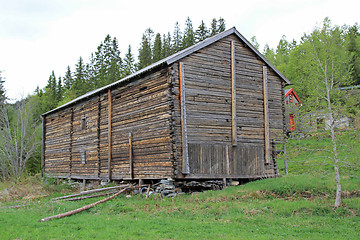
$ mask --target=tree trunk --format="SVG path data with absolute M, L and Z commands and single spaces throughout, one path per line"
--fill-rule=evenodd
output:
M 286 143 L 284 145 L 284 161 L 285 175 L 288 175 L 288 171 L 287 158 Z
M 334 121 L 332 105 L 330 95 L 330 87 L 327 76 L 326 71 L 325 72 L 325 82 L 326 86 L 327 102 L 327 107 L 329 112 L 328 114 L 330 123 L 329 127 L 331 132 L 333 160 L 335 173 L 336 187 L 336 197 L 334 207 L 339 207 L 341 204 L 341 184 L 339 166 L 338 153 L 336 140 Z M 325 65 L 325 70 L 327 70 L 326 66 Z

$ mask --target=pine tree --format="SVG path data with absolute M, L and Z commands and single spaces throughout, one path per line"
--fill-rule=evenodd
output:
M 80 96 L 84 94 L 90 90 L 90 88 L 89 84 L 86 84 L 86 70 L 85 65 L 83 62 L 83 61 L 82 57 L 80 57 L 77 64 L 76 65 L 76 69 L 74 75 L 74 82 L 71 88 L 71 90 L 76 97 Z
M 197 43 L 198 42 L 205 40 L 208 36 L 209 32 L 204 22 L 205 21 L 201 21 L 201 23 L 195 33 L 195 37 Z
M 186 27 L 185 28 L 184 35 L 182 41 L 182 48 L 184 49 L 191 46 L 195 44 L 195 34 L 193 29 L 192 22 L 189 17 L 188 17 L 185 24 Z
M 180 27 L 178 22 L 176 22 L 174 29 L 172 40 L 172 50 L 174 53 L 179 51 L 182 50 L 182 35 Z
M 218 28 L 217 33 L 220 33 L 226 30 L 226 26 L 224 18 L 222 18 L 220 17 L 218 21 Z
M 46 87 L 46 92 L 53 100 L 57 99 L 57 90 L 56 77 L 54 71 L 52 71 L 52 73 L 49 77 Z
M 89 71 L 89 80 L 94 87 L 98 88 L 119 80 L 122 76 L 122 60 L 120 56 L 120 52 L 118 48 L 118 43 L 116 38 L 112 39 L 109 33 L 105 38 L 103 42 L 101 42 L 97 49 L 95 53 L 95 58 L 93 55 L 90 63 L 87 67 Z
M 169 56 L 173 53 L 172 51 L 172 47 L 171 43 L 172 41 L 170 32 L 168 32 L 166 36 L 164 33 L 163 38 L 163 42 L 162 40 L 163 45 L 162 50 L 162 58 L 168 57 Z
M 153 49 L 153 60 L 151 61 L 155 62 L 160 61 L 158 60 L 162 59 L 162 42 L 160 33 L 157 33 L 155 37 Z
M 63 78 L 64 88 L 66 89 L 70 89 L 72 84 L 73 84 L 73 80 L 72 73 L 69 65 L 67 68 L 66 74 L 65 72 L 65 77 Z
M 218 23 L 216 19 L 217 18 L 213 18 L 211 23 L 210 32 L 210 36 L 213 36 L 217 34 L 218 32 Z
M 142 36 L 142 40 L 141 45 L 139 51 L 139 55 L 138 57 L 139 61 L 138 66 L 138 70 L 139 70 L 151 64 L 152 63 L 152 59 L 151 40 L 153 32 L 149 27 Z
M 109 83 L 115 82 L 116 81 L 122 78 L 123 72 L 122 60 L 120 55 L 121 53 L 118 47 L 118 42 L 115 36 L 112 41 L 111 47 L 110 50 L 111 55 L 110 56 L 110 64 L 108 73 L 109 75 Z
M 128 50 L 125 56 L 124 60 L 123 73 L 124 77 L 129 75 L 135 72 L 136 67 L 135 64 L 135 60 L 131 50 L 131 45 L 129 45 L 128 48 Z
M 60 102 L 62 100 L 64 91 L 62 84 L 62 81 L 60 76 L 59 75 L 58 82 L 56 88 L 56 97 L 58 102 Z

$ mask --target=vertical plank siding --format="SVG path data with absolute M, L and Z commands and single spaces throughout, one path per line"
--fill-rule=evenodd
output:
M 186 99 L 190 170 L 191 174 L 189 178 L 204 177 L 261 177 L 274 175 L 273 162 L 265 163 L 265 133 L 263 77 L 263 67 L 265 63 L 261 60 L 243 43 L 236 36 L 230 36 L 216 42 L 209 46 L 200 50 L 181 60 L 184 64 L 184 72 L 186 76 Z M 270 139 L 274 139 L 278 135 L 282 133 L 282 105 L 281 98 L 282 80 L 272 71 L 268 70 L 268 86 L 267 93 L 269 112 L 269 125 Z M 236 118 L 236 130 L 231 126 Z M 232 90 L 235 86 L 236 92 L 235 98 Z M 232 109 L 234 105 L 236 109 L 236 115 Z M 236 140 L 232 137 L 236 131 Z

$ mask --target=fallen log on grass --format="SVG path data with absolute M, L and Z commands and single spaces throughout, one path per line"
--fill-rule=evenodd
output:
M 110 195 L 116 192 L 114 191 L 111 192 L 98 194 L 89 196 L 78 197 L 72 198 L 62 199 L 65 201 L 74 201 L 86 199 L 91 198 L 103 196 Z
M 117 189 L 125 188 L 130 186 L 132 185 L 126 184 L 128 185 L 123 185 L 111 187 L 97 189 L 85 191 L 81 192 L 77 194 L 75 194 L 59 197 L 51 199 L 52 201 L 64 199 L 75 197 L 76 197 L 93 193 L 98 192 L 110 190 Z
M 44 218 L 39 220 L 39 222 L 45 222 L 54 219 L 64 218 L 65 217 L 70 216 L 83 211 L 91 208 L 97 205 L 105 202 L 109 200 L 114 198 L 132 187 L 132 185 L 121 190 L 113 195 L 109 197 L 96 202 L 85 206 L 68 212 L 52 216 Z

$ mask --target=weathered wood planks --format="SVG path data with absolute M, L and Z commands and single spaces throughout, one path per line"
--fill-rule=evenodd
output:
M 230 35 L 198 50 L 169 66 L 165 64 L 150 70 L 127 81 L 114 85 L 61 110 L 50 114 L 43 118 L 43 166 L 46 174 L 77 178 L 122 180 L 120 179 L 183 178 L 211 178 L 215 177 L 228 178 L 253 178 L 274 175 L 274 167 L 269 158 L 272 151 L 270 141 L 279 138 L 283 132 L 283 80 L 255 54 L 247 45 L 234 35 Z

